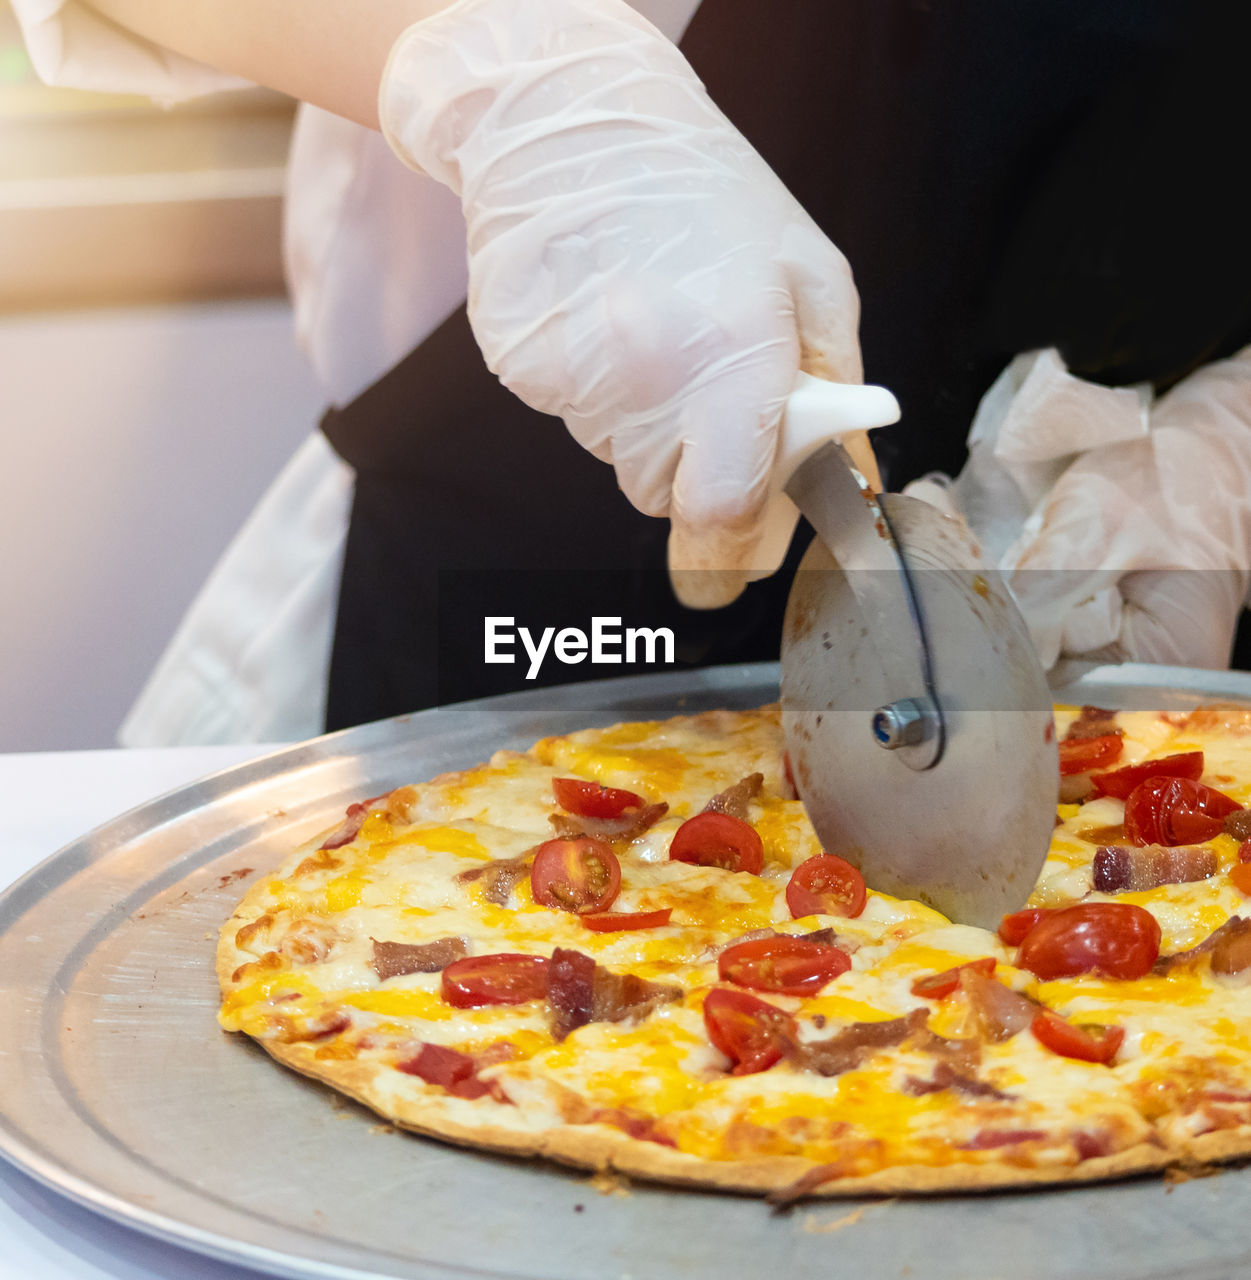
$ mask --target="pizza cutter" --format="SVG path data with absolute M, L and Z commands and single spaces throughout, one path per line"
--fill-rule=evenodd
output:
M 823 846 L 858 866 L 872 888 L 927 903 L 955 921 L 994 929 L 1004 914 L 1023 906 L 1045 860 L 1055 819 L 1058 766 L 1049 688 L 1023 620 L 1006 586 L 966 527 L 918 499 L 875 492 L 838 437 L 894 419 L 892 398 L 883 388 L 835 385 L 802 375 L 784 415 L 770 516 L 773 529 L 792 527 L 797 506 L 817 531 L 789 594 L 781 651 L 781 698 L 786 743 L 797 788 Z

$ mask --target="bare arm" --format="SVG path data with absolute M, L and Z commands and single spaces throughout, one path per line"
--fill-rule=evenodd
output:
M 448 6 L 453 0 L 175 0 L 88 0 L 92 7 L 118 25 L 175 52 L 309 102 L 373 128 L 378 128 L 376 101 L 379 83 L 391 45 L 406 27 Z

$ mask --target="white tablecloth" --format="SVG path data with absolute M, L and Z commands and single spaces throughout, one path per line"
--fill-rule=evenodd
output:
M 7 885 L 68 842 L 111 817 L 185 783 L 273 749 L 256 746 L 95 751 L 0 755 L 0 885 Z M 57 1195 L 0 1159 L 0 1280 L 253 1280 L 256 1272 L 199 1256 L 118 1225 Z

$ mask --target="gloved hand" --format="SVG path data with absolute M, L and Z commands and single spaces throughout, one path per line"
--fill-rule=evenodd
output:
M 1147 437 L 1096 449 L 1078 458 L 1065 470 L 1005 557 L 1012 587 L 1047 667 L 1063 654 L 1222 668 L 1228 665 L 1234 630 L 1251 582 L 1251 347 L 1231 359 L 1205 366 L 1160 398 L 1151 410 Z
M 739 591 L 757 539 L 781 409 L 800 369 L 838 382 L 861 381 L 857 296 L 846 261 L 710 99 L 678 49 L 622 0 L 461 0 L 403 33 L 393 50 L 378 98 L 382 130 L 401 159 L 459 192 L 468 223 L 469 317 L 489 367 L 532 408 L 560 416 L 581 445 L 615 467 L 621 488 L 636 508 L 671 520 L 670 562 L 683 599 L 706 608 L 730 602 Z

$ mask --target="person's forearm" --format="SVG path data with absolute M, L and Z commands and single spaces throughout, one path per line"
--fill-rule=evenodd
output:
M 121 26 L 170 50 L 293 96 L 374 128 L 378 125 L 376 102 L 380 78 L 391 46 L 405 27 L 449 6 L 452 0 L 175 0 L 88 0 L 92 7 Z

